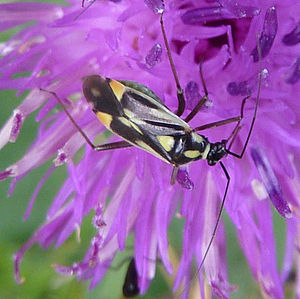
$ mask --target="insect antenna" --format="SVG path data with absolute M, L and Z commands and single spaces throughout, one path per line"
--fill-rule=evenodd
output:
M 185 102 L 184 93 L 179 81 L 179 80 L 174 63 L 171 52 L 168 40 L 166 34 L 164 26 L 163 16 L 164 12 L 162 12 L 160 18 L 161 29 L 162 31 L 164 41 L 167 53 L 171 68 L 176 84 L 177 90 L 178 108 L 176 112 L 175 113 L 176 115 L 181 116 L 185 110 Z
M 208 98 L 208 92 L 204 78 L 202 64 L 202 62 L 200 62 L 199 69 L 200 76 L 202 85 L 204 90 L 204 95 L 193 109 L 187 116 L 184 120 L 184 121 L 188 122 L 193 119 L 195 115 L 199 112 L 202 106 L 204 105 Z
M 173 166 L 173 168 L 171 178 L 171 185 L 174 185 L 175 183 L 179 168 L 177 166 Z
M 186 101 L 184 96 L 184 92 L 181 86 L 175 66 L 173 58 L 171 52 L 165 29 L 164 24 L 163 18 L 164 12 L 162 12 L 160 18 L 161 29 L 167 53 L 174 79 L 175 79 L 177 90 L 178 108 L 176 112 L 175 113 L 176 115 L 181 116 L 185 110 Z M 185 122 L 189 122 L 199 111 L 200 109 L 208 99 L 208 91 L 205 82 L 203 74 L 202 66 L 202 62 L 201 61 L 199 68 L 200 76 L 202 84 L 204 91 L 204 95 L 193 109 L 184 120 Z
M 250 96 L 248 96 L 244 98 L 242 102 L 240 116 L 240 120 L 237 121 L 237 123 L 230 136 L 227 138 L 226 143 L 231 139 L 231 140 L 228 146 L 227 147 L 227 152 L 230 151 L 231 148 L 233 144 L 236 137 L 237 137 L 238 133 L 239 132 L 241 128 L 240 124 L 242 119 L 243 119 L 244 115 L 244 107 L 247 100 L 248 98 L 249 100 Z
M 255 103 L 255 107 L 253 116 L 249 131 L 245 142 L 242 150 L 240 154 L 235 153 L 230 151 L 231 146 L 236 137 L 238 132 L 240 128 L 240 122 L 238 122 L 234 130 L 235 132 L 232 137 L 232 140 L 227 150 L 227 153 L 237 158 L 242 159 L 250 139 L 254 126 L 254 125 L 257 115 L 258 106 L 261 88 L 262 80 L 262 62 L 261 49 L 259 40 L 258 38 L 257 45 L 259 61 L 259 70 L 258 89 Z M 245 103 L 248 97 L 246 97 L 243 101 L 241 109 L 241 116 L 243 116 L 243 111 Z M 227 142 L 230 138 L 230 136 L 227 140 Z

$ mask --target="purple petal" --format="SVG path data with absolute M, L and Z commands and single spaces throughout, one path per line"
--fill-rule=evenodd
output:
M 292 270 L 293 264 L 294 244 L 295 237 L 297 233 L 297 226 L 294 219 L 289 219 L 287 223 L 287 232 L 285 246 L 285 254 L 282 268 L 281 273 L 281 278 L 282 282 L 286 282 L 286 281 Z
M 219 6 L 213 6 L 215 7 L 211 7 L 197 8 L 189 10 L 182 15 L 181 18 L 184 24 L 190 25 L 205 24 L 206 22 L 222 20 L 229 19 L 235 19 L 236 17 L 234 14 L 227 9 L 223 7 Z
M 100 207 L 102 206 L 99 206 L 96 208 L 95 215 L 93 218 L 93 224 L 96 229 L 98 229 L 106 225 L 106 224 L 103 218 L 103 208 Z
M 41 22 L 48 22 L 63 15 L 63 9 L 59 6 L 47 3 L 33 3 L 27 2 L 25 6 L 21 5 L 18 3 L 4 3 L 0 5 L 0 23 L 15 22 L 17 26 L 20 22 L 33 21 L 39 20 Z
M 246 81 L 239 81 L 241 82 L 234 81 L 236 82 L 232 82 L 228 83 L 227 88 L 227 90 L 230 95 L 237 96 L 237 95 L 246 96 L 251 95 L 251 90 L 248 82 Z
M 34 204 L 37 196 L 40 190 L 44 184 L 50 176 L 54 170 L 56 168 L 52 166 L 53 167 L 50 167 L 46 173 L 42 178 L 36 187 L 29 203 L 25 214 L 23 220 L 24 218 L 24 222 L 29 217 Z
M 8 169 L 10 170 L 2 171 L 0 173 L 0 181 L 6 179 L 11 176 L 13 172 L 12 169 Z
M 300 57 L 298 57 L 298 58 L 291 68 L 289 72 L 290 74 L 288 78 L 286 79 L 286 83 L 291 84 L 291 85 L 295 84 L 299 81 L 300 77 Z
M 202 98 L 199 92 L 199 88 L 197 83 L 193 81 L 189 81 L 185 88 L 185 93 L 187 108 L 188 108 L 192 110 Z
M 22 113 L 15 111 L 14 116 L 13 124 L 11 132 L 10 141 L 11 142 L 15 142 L 18 136 L 22 126 L 23 122 L 23 117 Z
M 56 158 L 53 161 L 54 164 L 57 168 L 57 166 L 61 166 L 62 165 L 68 161 L 68 156 L 64 150 L 60 149 L 59 151 L 58 149 L 58 154 Z
M 276 298 L 283 299 L 283 288 L 280 282 L 280 277 L 276 262 L 277 259 L 272 220 L 272 211 L 270 206 L 267 201 L 262 200 L 254 202 L 251 209 L 244 208 L 240 210 L 240 217 L 241 227 L 239 231 L 239 237 L 240 241 L 249 263 L 253 275 L 256 279 L 265 293 L 271 298 Z M 252 226 L 256 226 L 256 230 L 252 230 Z M 251 225 L 249 228 L 249 222 Z
M 204 265 L 206 272 L 207 278 L 211 285 L 216 295 L 221 298 L 229 298 L 229 293 L 234 290 L 228 282 L 226 262 L 226 247 L 224 246 L 225 232 L 223 224 L 221 220 L 209 252 L 205 261 Z M 212 178 L 212 174 L 210 171 L 206 179 L 205 206 L 204 214 L 203 233 L 203 240 L 201 246 L 201 250 L 202 254 L 197 256 L 198 266 L 201 262 L 210 240 L 212 236 L 212 232 L 215 226 L 217 220 L 217 216 L 220 210 L 220 203 L 214 200 L 219 195 Z
M 274 206 L 281 215 L 286 218 L 291 218 L 291 211 L 288 205 L 288 203 L 283 196 L 281 188 L 279 183 L 270 163 L 262 149 L 256 148 L 251 148 L 251 154 L 252 158 L 261 177 L 263 183 Z
M 262 32 L 259 39 L 259 45 L 261 50 L 261 54 L 262 58 L 266 57 L 269 53 L 273 44 L 274 40 L 276 36 L 278 27 L 277 14 L 276 8 L 273 6 L 266 11 L 265 18 Z M 256 46 L 252 51 L 250 55 L 253 56 L 254 63 L 259 61 L 258 51 Z
M 261 236 L 260 245 L 260 260 L 261 258 L 260 270 L 257 274 L 260 285 L 262 285 L 266 293 L 272 298 L 284 298 L 283 291 L 283 287 L 280 282 L 280 277 L 278 269 L 276 263 L 277 258 L 276 255 L 276 250 L 275 243 L 273 226 L 272 221 L 269 220 L 272 218 L 272 212 L 269 206 L 266 201 L 260 201 L 256 208 L 257 222 L 258 220 L 258 226 L 260 229 Z
M 168 246 L 167 233 L 168 227 L 176 209 L 178 201 L 174 200 L 175 189 L 171 190 L 169 189 L 164 192 L 159 192 L 157 203 L 155 209 L 156 210 L 155 215 L 155 220 L 157 235 L 158 242 L 158 246 L 162 261 L 165 267 L 169 274 L 173 274 L 173 268 L 168 255 Z
M 164 6 L 164 2 L 161 0 L 144 0 L 144 2 L 155 14 L 159 14 L 163 13 L 165 8 Z
M 191 180 L 189 176 L 188 172 L 186 168 L 181 167 L 181 168 L 178 169 L 178 171 L 176 179 L 179 184 L 184 188 L 189 190 L 193 190 L 194 186 L 194 184 Z
M 282 41 L 285 45 L 289 46 L 293 46 L 300 42 L 300 22 L 298 22 L 294 29 L 289 33 L 283 36 Z
M 147 54 L 146 59 L 145 57 L 146 65 L 150 70 L 152 68 L 161 61 L 162 51 L 162 46 L 158 43 L 156 43 L 150 50 Z
M 231 95 L 236 96 L 248 96 L 252 94 L 258 88 L 259 76 L 259 75 L 254 74 L 253 76 L 246 80 L 240 81 L 233 81 L 229 83 L 228 84 L 226 88 L 228 93 Z M 261 71 L 262 73 L 262 80 L 266 80 L 267 76 L 268 78 L 268 73 L 265 69 Z
M 256 16 L 260 13 L 260 9 L 256 7 L 250 6 L 244 6 L 239 4 L 238 1 L 232 0 L 220 0 L 219 2 L 222 6 L 226 8 L 236 16 L 236 17 L 241 18 L 250 18 Z

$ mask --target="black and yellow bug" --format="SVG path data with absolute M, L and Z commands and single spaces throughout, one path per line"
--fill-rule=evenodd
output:
M 230 181 L 230 177 L 221 159 L 228 154 L 241 159 L 245 152 L 255 123 L 261 86 L 261 78 L 262 74 L 260 65 L 258 88 L 253 117 L 245 143 L 240 154 L 230 151 L 231 146 L 240 128 L 240 123 L 243 117 L 245 104 L 249 96 L 242 100 L 240 115 L 200 126 L 192 129 L 188 124 L 199 111 L 208 98 L 208 92 L 203 78 L 202 69 L 200 63 L 200 76 L 205 94 L 195 107 L 184 119 L 180 118 L 185 109 L 185 100 L 173 61 L 163 23 L 163 13 L 161 13 L 160 24 L 169 60 L 177 88 L 178 109 L 174 114 L 159 98 L 154 92 L 144 85 L 131 81 L 115 80 L 97 75 L 91 75 L 84 78 L 83 87 L 83 94 L 101 123 L 109 130 L 122 138 L 122 141 L 100 145 L 95 145 L 76 123 L 59 97 L 54 92 L 50 92 L 60 103 L 71 121 L 91 147 L 97 151 L 109 150 L 134 146 L 146 151 L 173 166 L 173 171 L 171 179 L 171 184 L 175 183 L 178 167 L 200 159 L 207 160 L 208 164 L 212 166 L 219 162 L 226 177 L 227 182 L 214 229 L 198 270 L 202 267 L 213 241 L 222 213 Z M 229 137 L 213 144 L 204 136 L 196 132 L 202 130 L 228 124 L 236 121 L 236 125 Z M 261 65 L 260 47 L 258 42 L 259 61 Z
M 176 167 L 186 164 L 199 159 L 206 159 L 209 165 L 213 165 L 223 157 L 226 153 L 225 144 L 219 142 L 214 144 L 209 142 L 207 138 L 198 134 L 183 120 L 167 108 L 151 90 L 144 86 L 135 82 L 129 81 L 117 81 L 107 78 L 103 78 L 97 75 L 93 75 L 85 78 L 83 85 L 83 92 L 85 97 L 90 104 L 98 119 L 111 131 L 121 137 L 129 143 L 142 149 L 156 156 L 162 160 Z

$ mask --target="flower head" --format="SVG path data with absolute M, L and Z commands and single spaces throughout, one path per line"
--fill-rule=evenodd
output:
M 187 296 L 191 279 L 190 270 L 194 256 L 199 268 L 212 235 L 226 187 L 226 175 L 231 177 L 225 204 L 225 208 L 236 228 L 239 240 L 253 275 L 265 295 L 274 298 L 284 298 L 283 285 L 294 264 L 300 261 L 297 253 L 299 204 L 299 158 L 300 132 L 298 127 L 299 115 L 299 20 L 299 6 L 288 0 L 277 5 L 272 1 L 174 1 L 98 1 L 81 14 L 78 1 L 70 2 L 70 6 L 38 3 L 17 3 L 1 4 L 0 22 L 3 30 L 30 21 L 34 21 L 1 46 L 1 88 L 14 88 L 21 92 L 31 90 L 23 102 L 16 108 L 0 132 L 0 146 L 16 141 L 26 117 L 38 109 L 36 120 L 40 123 L 38 135 L 33 145 L 21 159 L 0 173 L 0 179 L 12 177 L 14 185 L 35 168 L 49 160 L 53 160 L 53 164 L 37 186 L 26 213 L 28 217 L 39 189 L 56 167 L 66 167 L 68 175 L 48 211 L 46 221 L 15 256 L 16 281 L 21 282 L 19 264 L 25 252 L 36 242 L 46 247 L 54 243 L 59 246 L 75 231 L 79 229 L 84 218 L 93 210 L 96 233 L 83 260 L 69 267 L 54 266 L 59 273 L 76 275 L 81 279 L 89 279 L 91 288 L 98 284 L 109 268 L 117 252 L 125 249 L 128 236 L 134 234 L 134 257 L 141 294 L 145 293 L 155 274 L 155 261 L 160 260 L 168 273 L 176 275 L 174 289 L 184 282 L 183 296 Z M 204 81 L 208 91 L 208 99 L 189 124 L 192 128 L 240 116 L 243 98 L 247 97 L 240 126 L 229 151 L 239 154 L 246 141 L 257 101 L 259 102 L 256 122 L 247 148 L 241 161 L 230 155 L 222 159 L 225 170 L 219 165 L 210 168 L 205 161 L 197 161 L 179 169 L 176 185 L 170 185 L 172 167 L 150 154 L 135 147 L 99 152 L 93 150 L 63 110 L 55 110 L 57 99 L 39 88 L 54 92 L 61 99 L 76 123 L 91 140 L 100 140 L 101 144 L 120 141 L 120 137 L 108 133 L 95 116 L 81 93 L 82 78 L 94 74 L 119 80 L 133 80 L 150 88 L 172 112 L 177 110 L 177 90 L 160 25 L 160 19 L 162 12 L 167 37 L 180 83 L 186 96 L 186 109 L 182 117 L 186 118 L 205 93 Z M 228 298 L 234 289 L 227 276 L 225 229 L 221 221 L 203 266 L 198 273 L 201 295 L 205 293 L 205 285 L 209 284 L 214 294 L 221 298 Z M 282 267 L 277 267 L 271 209 L 272 205 L 287 220 L 286 256 Z M 169 254 L 168 227 L 176 214 L 184 222 L 182 254 L 176 274 Z M 232 123 L 202 132 L 212 144 L 230 137 L 234 127 Z M 83 147 L 85 152 L 77 164 L 73 162 L 75 154 Z M 200 75 L 199 64 L 202 65 L 203 80 Z

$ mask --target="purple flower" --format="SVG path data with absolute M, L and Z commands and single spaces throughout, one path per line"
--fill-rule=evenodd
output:
M 118 80 L 134 80 L 150 88 L 174 112 L 177 108 L 176 86 L 166 51 L 160 25 L 160 14 L 164 11 L 165 29 L 180 82 L 187 99 L 184 119 L 204 94 L 199 69 L 201 62 L 209 99 L 189 124 L 192 128 L 240 115 L 243 97 L 248 96 L 240 129 L 230 151 L 240 153 L 247 137 L 254 112 L 258 88 L 261 83 L 257 118 L 248 147 L 241 161 L 229 155 L 222 160 L 231 178 L 225 208 L 237 231 L 238 238 L 252 274 L 264 295 L 271 298 L 284 298 L 284 284 L 293 268 L 299 276 L 299 210 L 300 108 L 299 27 L 300 5 L 290 0 L 278 4 L 273 1 L 167 1 L 163 4 L 160 0 L 146 1 L 133 0 L 113 1 L 96 1 L 83 13 L 79 2 L 75 1 L 66 6 L 38 3 L 12 3 L 0 4 L 0 22 L 2 31 L 34 20 L 0 47 L 1 55 L 0 88 L 18 89 L 18 93 L 30 91 L 24 100 L 12 113 L 0 132 L 0 148 L 16 140 L 28 115 L 38 110 L 36 120 L 39 124 L 38 135 L 33 145 L 21 159 L 0 172 L 0 180 L 12 178 L 11 194 L 17 183 L 38 166 L 50 160 L 54 162 L 38 184 L 29 203 L 25 218 L 29 217 L 39 190 L 56 167 L 65 167 L 68 175 L 48 211 L 46 220 L 15 256 L 15 273 L 17 282 L 21 283 L 19 264 L 25 252 L 36 242 L 45 247 L 63 244 L 74 231 L 79 231 L 84 218 L 92 211 L 96 233 L 83 260 L 71 266 L 56 265 L 55 269 L 62 274 L 90 280 L 91 289 L 99 283 L 118 252 L 125 249 L 128 236 L 134 234 L 134 259 L 138 276 L 138 287 L 142 295 L 146 292 L 155 274 L 156 261 L 160 260 L 168 273 L 176 275 L 174 290 L 184 283 L 183 297 L 187 298 L 191 279 L 190 270 L 194 257 L 199 268 L 211 237 L 226 187 L 226 178 L 219 164 L 210 168 L 205 161 L 194 162 L 179 170 L 175 186 L 170 184 L 172 167 L 146 152 L 134 147 L 102 152 L 93 151 L 63 111 L 56 109 L 57 100 L 39 88 L 55 92 L 61 98 L 76 122 L 89 138 L 104 143 L 119 141 L 119 137 L 106 132 L 89 107 L 81 92 L 82 78 L 93 73 Z M 225 227 L 221 221 L 207 257 L 198 274 L 198 281 L 202 298 L 208 283 L 215 297 L 228 298 L 235 288 L 227 273 Z M 183 223 L 182 241 L 182 256 L 176 273 L 168 249 L 172 247 L 168 240 L 168 226 L 177 214 Z M 272 205 L 287 223 L 284 264 L 277 266 L 277 252 L 272 221 Z M 199 132 L 213 142 L 228 138 L 234 127 L 234 123 Z M 74 156 L 82 146 L 85 154 L 76 165 L 73 161 Z M 300 287 L 297 283 L 295 293 L 300 297 Z M 261 50 L 262 61 L 260 61 L 257 42 Z

